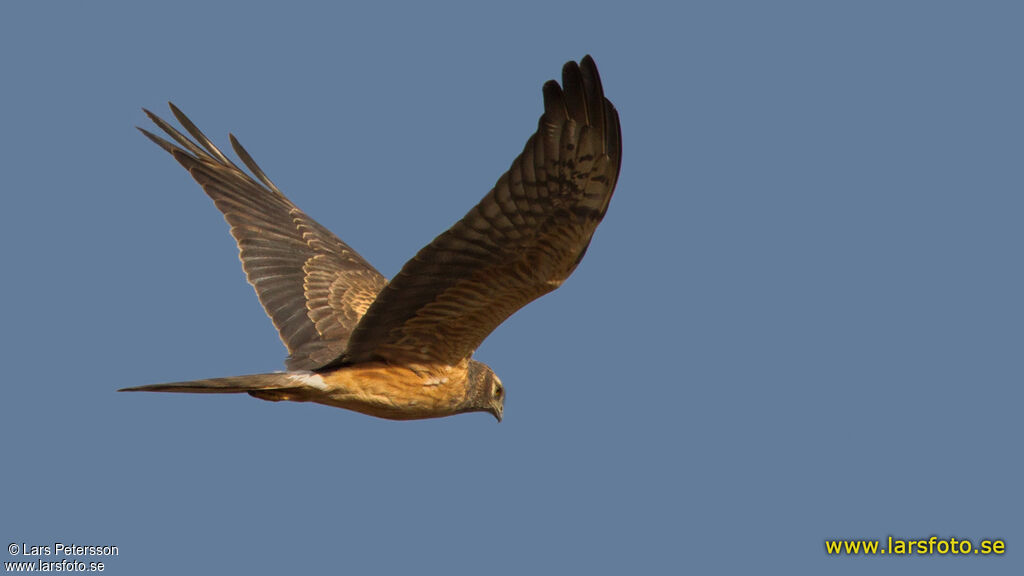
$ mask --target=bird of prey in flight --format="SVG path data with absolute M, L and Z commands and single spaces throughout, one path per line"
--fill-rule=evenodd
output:
M 173 103 L 169 106 L 188 136 L 147 110 L 143 111 L 170 140 L 139 129 L 183 165 L 224 215 L 237 242 L 244 271 L 288 350 L 287 371 L 134 387 L 123 390 L 204 393 L 247 393 L 262 400 L 314 402 L 396 420 L 434 418 L 469 412 L 487 412 L 502 420 L 505 393 L 502 383 L 490 367 L 471 358 L 475 350 L 496 327 L 521 307 L 560 286 L 581 261 L 613 194 L 621 164 L 621 136 L 617 111 L 606 98 L 592 57 L 564 65 L 561 86 L 552 79 L 543 86 L 544 112 L 523 151 L 480 203 L 408 261 L 390 282 L 350 247 L 294 205 L 270 181 L 232 134 L 229 142 L 249 173 L 230 161 Z

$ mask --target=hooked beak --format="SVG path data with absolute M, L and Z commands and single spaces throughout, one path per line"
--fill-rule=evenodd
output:
M 495 409 L 492 413 L 495 417 L 499 424 L 502 420 L 503 416 L 503 410 L 499 408 Z

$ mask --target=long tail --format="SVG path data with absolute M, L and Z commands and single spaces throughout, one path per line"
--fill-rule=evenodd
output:
M 258 398 L 275 401 L 280 400 L 305 401 L 311 389 L 323 390 L 323 380 L 319 375 L 307 372 L 276 372 L 269 373 L 147 385 L 120 389 L 119 391 L 132 391 L 194 393 L 249 393 Z

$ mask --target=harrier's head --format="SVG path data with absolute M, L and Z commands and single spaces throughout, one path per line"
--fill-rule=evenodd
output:
M 462 412 L 484 411 L 491 413 L 500 423 L 502 419 L 505 394 L 503 385 L 500 380 L 490 367 L 478 361 L 470 360 L 468 370 L 468 384 L 467 393 Z

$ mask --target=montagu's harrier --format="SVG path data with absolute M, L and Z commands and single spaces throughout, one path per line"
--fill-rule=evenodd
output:
M 417 253 L 390 282 L 355 251 L 291 203 L 267 177 L 232 135 L 231 145 L 251 175 L 232 162 L 172 103 L 171 110 L 192 139 L 149 111 L 145 113 L 173 142 L 139 129 L 186 168 L 224 215 L 239 246 L 243 269 L 288 349 L 287 372 L 260 374 L 141 386 L 124 390 L 205 393 L 246 393 L 264 400 L 310 401 L 390 419 L 422 419 L 482 410 L 502 419 L 504 398 L 503 384 L 488 366 L 471 358 L 476 348 L 505 319 L 532 300 L 557 288 L 578 265 L 609 205 L 621 164 L 621 137 L 617 111 L 605 97 L 594 61 L 588 56 L 564 66 L 562 86 L 552 79 L 543 86 L 544 112 L 521 154 L 486 196 L 467 215 Z

